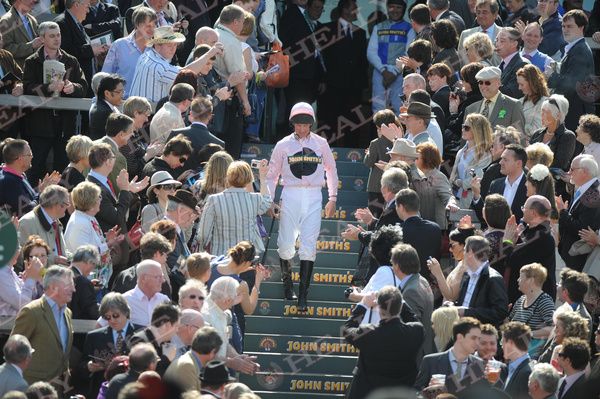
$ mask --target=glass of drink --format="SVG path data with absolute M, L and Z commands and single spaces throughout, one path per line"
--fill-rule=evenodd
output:
M 495 360 L 490 360 L 488 363 L 487 371 L 488 371 L 487 375 L 487 379 L 490 383 L 494 383 L 498 381 L 500 374 L 501 366 L 502 362 Z

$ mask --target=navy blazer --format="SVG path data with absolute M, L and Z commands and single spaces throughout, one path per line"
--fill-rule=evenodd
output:
M 527 189 L 525 184 L 527 180 L 525 173 L 520 182 L 511 206 L 511 210 L 517 221 L 517 223 L 522 219 L 523 215 L 521 208 L 527 199 Z M 486 195 L 495 194 L 503 195 L 505 187 L 506 176 L 493 180 Z M 482 211 L 485 199 L 481 196 L 479 201 L 476 204 L 473 200 L 470 207 L 474 210 L 479 220 L 483 222 L 483 216 Z
M 83 26 L 91 24 L 91 29 L 86 28 L 86 33 L 91 36 L 103 33 L 107 31 L 112 31 L 114 40 L 122 37 L 122 33 L 119 8 L 115 5 L 106 3 L 100 0 L 97 4 L 96 16 L 90 11 L 82 23 Z
M 559 252 L 568 267 L 581 272 L 584 266 L 588 256 L 587 254 L 574 256 L 569 255 L 569 251 L 574 242 L 580 240 L 579 233 L 580 230 L 590 228 L 595 231 L 600 227 L 600 203 L 599 182 L 595 181 L 580 197 L 570 210 L 564 209 L 559 212 L 559 229 L 560 235 Z
M 531 359 L 528 358 L 521 363 L 516 369 L 512 375 L 506 386 L 504 384 L 508 376 L 508 366 L 503 365 L 501 371 L 499 381 L 494 385 L 500 388 L 505 392 L 510 395 L 512 399 L 529 399 L 528 390 L 529 377 L 532 371 L 534 365 Z
M 86 81 L 91 83 L 87 89 L 88 97 L 92 97 L 91 81 L 93 73 L 93 69 L 94 55 L 90 39 L 87 33 L 81 31 L 73 17 L 66 11 L 58 16 L 53 20 L 59 25 L 61 33 L 61 49 L 65 51 L 76 58 L 80 66 L 84 73 Z
M 296 5 L 292 4 L 286 10 L 281 17 L 279 25 L 279 36 L 283 44 L 282 48 L 286 49 L 286 54 L 290 53 L 290 78 L 301 79 L 314 79 L 317 71 L 317 64 L 320 60 L 314 57 L 315 46 L 311 38 L 312 32 L 300 8 Z
M 360 325 L 367 309 L 362 306 L 356 306 L 343 328 L 343 336 L 345 340 L 356 348 L 360 350 L 356 366 L 353 372 L 354 376 L 348 390 L 347 398 L 358 399 L 365 398 L 371 391 L 384 386 L 401 386 L 410 387 L 414 384 L 417 374 L 416 356 L 421 347 L 424 337 L 424 329 L 421 323 L 411 320 L 410 306 L 404 306 L 400 316 L 392 319 L 383 320 L 377 325 L 370 324 Z M 401 341 L 397 337 L 402 337 Z
M 467 359 L 468 362 L 467 371 L 459 382 L 457 376 L 453 372 L 449 357 L 450 349 L 444 352 L 428 355 L 424 357 L 420 367 L 418 375 L 413 388 L 419 391 L 428 386 L 433 374 L 443 374 L 447 376 L 445 385 L 449 394 L 456 394 L 458 389 L 465 388 L 469 390 L 476 388 L 489 389 L 489 384 L 484 374 L 485 366 L 482 360 L 473 355 L 469 355 Z M 463 395 L 468 391 L 462 391 Z
M 505 64 L 501 75 L 501 81 L 502 85 L 499 90 L 506 95 L 518 99 L 524 96 L 523 92 L 519 90 L 518 85 L 516 72 L 520 69 L 531 62 L 521 56 L 520 52 L 517 52 L 506 66 Z
M 476 285 L 468 307 L 464 312 L 464 316 L 474 317 L 482 323 L 489 323 L 497 327 L 502 324 L 509 313 L 508 308 L 508 298 L 506 290 L 504 278 L 495 270 L 487 266 L 482 270 Z M 460 285 L 459 296 L 456 302 L 456 306 L 462 306 L 470 279 L 469 275 L 465 271 Z
M 584 38 L 575 43 L 573 46 L 561 60 L 559 73 L 553 73 L 548 80 L 548 87 L 556 89 L 556 92 L 565 96 L 569 102 L 569 111 L 566 116 L 565 120 L 565 124 L 570 130 L 575 130 L 578 125 L 580 116 L 584 114 L 594 113 L 594 98 L 590 95 L 588 85 L 592 82 L 592 78 L 595 74 L 594 59 L 592 52 Z
M 430 256 L 439 260 L 441 259 L 441 229 L 437 223 L 423 219 L 419 216 L 414 216 L 406 219 L 401 225 L 403 230 L 403 242 L 414 247 L 419 256 L 421 267 L 420 274 L 430 282 L 434 279 L 427 265 L 427 261 Z
M 90 112 L 89 133 L 89 137 L 93 140 L 98 140 L 102 138 L 106 135 L 106 123 L 108 118 L 110 114 L 114 112 L 111 107 L 107 104 L 105 100 L 98 99 L 96 103 L 92 105 Z
M 0 206 L 7 209 L 5 210 L 9 213 L 15 215 L 19 218 L 33 209 L 39 203 L 39 195 L 33 188 L 25 176 L 22 178 L 14 174 L 0 170 Z
M 466 26 L 464 21 L 461 16 L 454 12 L 455 11 L 445 10 L 438 19 L 439 20 L 443 19 L 447 19 L 451 22 L 452 22 L 456 29 L 459 38 L 463 30 L 465 30 Z
M 206 126 L 198 123 L 193 123 L 189 126 L 184 128 L 173 130 L 168 137 L 167 142 L 179 134 L 182 134 L 191 141 L 194 154 L 190 156 L 184 165 L 184 170 L 195 170 L 200 166 L 200 162 L 198 158 L 198 152 L 206 145 L 211 143 L 220 145 L 220 146 L 225 147 L 225 143 L 210 132 Z
M 567 391 L 563 392 L 563 396 L 559 399 L 573 399 L 585 397 L 591 397 L 585 394 L 590 392 L 582 390 L 585 388 L 586 379 L 587 381 L 585 374 L 583 374 L 575 381 Z M 564 377 L 559 380 L 559 383 L 557 393 L 561 385 L 564 380 Z

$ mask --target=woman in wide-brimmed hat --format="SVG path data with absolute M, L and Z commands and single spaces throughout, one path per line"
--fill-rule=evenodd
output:
M 166 208 L 169 194 L 174 194 L 176 190 L 182 183 L 176 180 L 166 171 L 157 171 L 152 175 L 150 188 L 148 186 L 147 193 L 149 203 L 142 209 L 141 220 L 142 231 L 145 233 L 149 231 L 152 224 L 164 218 Z

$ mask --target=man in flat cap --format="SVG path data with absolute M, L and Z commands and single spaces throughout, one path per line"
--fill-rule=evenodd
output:
M 522 142 L 524 138 L 524 134 L 525 119 L 522 107 L 519 101 L 500 92 L 501 80 L 501 70 L 496 67 L 485 67 L 478 72 L 476 76 L 483 99 L 468 106 L 465 111 L 465 116 L 471 113 L 479 113 L 486 117 L 492 126 L 512 126 L 520 132 Z

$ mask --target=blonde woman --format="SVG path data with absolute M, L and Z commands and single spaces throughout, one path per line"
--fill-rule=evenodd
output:
M 233 163 L 233 159 L 226 151 L 218 151 L 211 156 L 206 166 L 204 178 L 199 184 L 201 188 L 199 198 L 202 202 L 207 196 L 219 193 L 223 191 L 228 187 L 227 176 L 227 171 L 230 164 Z
M 459 315 L 457 309 L 454 307 L 441 307 L 432 312 L 432 328 L 435 335 L 434 339 L 438 352 L 443 352 L 449 349 L 453 344 L 453 335 L 452 328 L 455 322 L 459 321 Z
M 483 64 L 487 67 L 490 66 L 494 66 L 492 63 L 492 57 L 494 53 L 494 47 L 491 40 L 487 34 L 481 33 L 475 33 L 467 38 L 464 42 L 464 51 L 468 60 L 468 63 L 479 62 Z
M 492 130 L 489 122 L 487 118 L 480 114 L 472 113 L 467 116 L 462 126 L 462 139 L 466 141 L 465 146 L 460 149 L 456 156 L 456 160 L 449 179 L 452 185 L 453 191 L 455 195 L 458 199 L 460 208 L 465 209 L 469 208 L 473 197 L 471 186 L 471 181 L 473 177 L 471 170 L 475 173 L 483 174 L 482 170 L 490 164 L 492 160 L 491 148 L 492 140 Z

